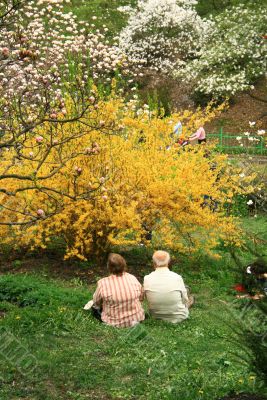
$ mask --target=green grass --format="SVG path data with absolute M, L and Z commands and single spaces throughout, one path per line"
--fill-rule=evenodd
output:
M 65 7 L 65 11 L 71 11 L 80 19 L 95 25 L 95 28 L 103 30 L 103 24 L 108 28 L 107 37 L 112 38 L 125 26 L 127 19 L 124 14 L 118 11 L 117 8 L 121 6 L 132 5 L 133 7 L 136 3 L 136 0 L 71 0 L 71 3 Z M 93 19 L 94 15 L 97 19 Z
M 267 1 L 265 0 L 199 0 L 197 5 L 196 8 L 198 12 L 201 16 L 208 16 L 211 14 L 218 14 L 226 9 L 227 7 L 232 6 L 241 5 L 254 6 L 261 5 Z
M 203 256 L 198 259 L 182 259 L 173 266 L 174 271 L 181 272 L 187 284 L 191 286 L 196 297 L 196 303 L 191 312 L 190 319 L 181 324 L 175 325 L 149 319 L 135 329 L 118 329 L 106 326 L 93 319 L 90 314 L 81 308 L 90 299 L 94 289 L 94 285 L 87 287 L 77 280 L 69 281 L 49 278 L 38 274 L 28 274 L 22 273 L 1 275 L 0 283 L 0 400 L 51 400 L 122 399 L 215 400 L 232 391 L 239 392 L 263 393 L 265 389 L 252 371 L 249 362 L 241 362 L 240 356 L 245 356 L 245 352 L 239 345 L 239 333 L 235 333 L 235 327 L 240 324 L 232 315 L 240 316 L 233 293 L 232 287 L 236 281 L 233 262 L 229 254 L 223 251 L 223 259 L 215 261 Z M 247 219 L 245 224 L 251 232 L 266 237 L 264 219 Z M 126 253 L 127 260 L 136 265 L 148 255 L 143 249 L 139 248 Z M 32 362 L 36 362 L 36 368 L 31 371 L 19 357 L 20 353 L 33 356 Z M 142 276 L 151 270 L 147 261 L 145 267 L 140 271 Z M 7 356 L 7 339 L 12 339 L 11 353 Z M 249 261 L 249 254 L 242 256 L 243 263 Z
M 72 0 L 69 4 L 65 6 L 65 10 L 74 12 L 80 20 L 84 20 L 95 25 L 95 27 L 102 30 L 104 24 L 108 27 L 107 37 L 112 38 L 118 34 L 125 25 L 127 21 L 127 16 L 117 11 L 117 8 L 121 6 L 130 6 L 134 7 L 137 3 L 137 0 Z M 198 12 L 201 16 L 207 16 L 211 14 L 216 14 L 221 12 L 230 5 L 243 4 L 254 4 L 263 0 L 199 0 L 196 7 Z M 97 16 L 96 21 L 91 17 Z

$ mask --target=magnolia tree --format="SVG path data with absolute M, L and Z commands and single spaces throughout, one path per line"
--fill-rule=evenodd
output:
M 266 73 L 266 59 L 267 51 L 266 40 L 263 35 L 266 33 L 267 17 L 266 8 L 257 7 L 256 9 L 246 8 L 243 4 L 226 10 L 212 19 L 213 27 L 208 39 L 201 47 L 196 58 L 184 64 L 184 68 L 182 68 L 175 73 L 176 77 L 183 77 L 186 82 L 190 81 L 194 82 L 195 91 L 201 93 L 215 97 L 233 96 L 238 91 L 253 89 L 252 85 L 256 79 L 262 76 Z
M 131 60 L 137 60 L 144 66 L 148 66 L 162 72 L 169 73 L 173 71 L 178 66 L 181 61 L 185 61 L 195 57 L 205 42 L 211 27 L 211 23 L 201 18 L 197 13 L 193 6 L 198 2 L 194 0 L 138 0 L 136 8 L 122 7 L 118 10 L 129 13 L 129 19 L 127 25 L 120 34 L 119 41 L 120 47 L 127 55 Z
M 110 47 L 99 32 L 91 33 L 89 24 L 78 22 L 72 13 L 63 13 L 63 0 L 28 2 L 13 0 L 7 0 L 1 5 L 0 14 L 0 190 L 0 224 L 28 224 L 43 216 L 42 208 L 33 210 L 28 203 L 21 200 L 31 190 L 38 196 L 38 192 L 46 193 L 47 198 L 53 197 L 54 205 L 48 214 L 55 212 L 57 208 L 58 196 L 66 196 L 66 192 L 57 190 L 57 183 L 52 180 L 69 161 L 79 154 L 93 155 L 99 151 L 98 144 L 85 143 L 83 148 L 73 146 L 69 149 L 71 140 L 75 142 L 93 129 L 103 130 L 107 128 L 99 118 L 90 119 L 90 112 L 98 110 L 98 96 L 91 81 L 105 82 L 111 79 L 118 67 L 125 68 L 124 59 L 117 47 Z M 8 210 L 18 211 L 22 218 L 18 220 L 10 214 Z M 19 203 L 15 200 L 20 192 L 22 197 Z M 110 134 L 116 128 L 108 126 Z M 87 189 L 86 196 L 92 190 Z M 21 183 L 18 187 L 15 182 Z

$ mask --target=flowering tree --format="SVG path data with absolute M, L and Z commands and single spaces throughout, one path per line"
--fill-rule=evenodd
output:
M 204 94 L 214 98 L 229 97 L 239 91 L 251 89 L 256 79 L 265 74 L 266 68 L 266 40 L 264 36 L 266 32 L 267 17 L 266 8 L 258 6 L 252 7 L 242 5 L 229 7 L 218 15 L 205 20 L 198 15 L 194 7 L 198 1 L 190 0 L 139 0 L 136 9 L 123 6 L 122 11 L 127 12 L 129 16 L 128 24 L 122 31 L 120 35 L 120 48 L 132 59 L 138 60 L 141 65 L 161 71 L 189 83 L 196 93 Z
M 217 154 L 201 146 L 197 146 L 194 151 L 186 151 L 176 146 L 170 134 L 177 118 L 183 122 L 184 130 L 187 134 L 192 131 L 199 120 L 208 121 L 214 116 L 215 110 L 209 109 L 204 113 L 200 111 L 194 114 L 188 111 L 182 114 L 163 119 L 144 107 L 140 109 L 136 101 L 125 103 L 122 99 L 112 97 L 107 101 L 101 101 L 97 110 L 91 111 L 88 115 L 92 120 L 96 120 L 95 129 L 88 131 L 87 135 L 79 136 L 80 127 L 75 124 L 63 125 L 54 136 L 62 143 L 64 137 L 77 132 L 77 139 L 69 141 L 66 147 L 58 153 L 56 146 L 45 163 L 41 167 L 35 159 L 41 175 L 47 177 L 46 185 L 57 189 L 48 195 L 40 177 L 36 185 L 41 185 L 40 189 L 21 191 L 25 185 L 17 179 L 8 179 L 7 190 L 17 191 L 18 195 L 13 198 L 13 207 L 6 208 L 4 214 L 9 220 L 13 218 L 14 224 L 8 227 L 2 226 L 1 237 L 13 242 L 15 236 L 20 245 L 36 247 L 45 247 L 55 236 L 63 239 L 66 244 L 66 257 L 76 257 L 83 259 L 96 255 L 101 265 L 104 255 L 115 245 L 133 245 L 139 243 L 147 230 L 153 231 L 153 246 L 164 246 L 184 253 L 193 252 L 203 249 L 209 252 L 214 248 L 220 239 L 236 244 L 240 243 L 240 233 L 233 219 L 225 214 L 224 205 L 232 201 L 235 193 L 243 193 L 252 190 L 243 183 L 249 184 L 249 177 L 241 179 L 238 172 L 231 168 L 226 161 L 226 156 Z M 25 219 L 23 210 L 25 206 L 31 210 L 33 223 L 21 226 L 16 224 Z M 69 158 L 61 168 L 60 173 L 53 174 L 55 161 L 62 155 Z M 54 126 L 48 121 L 41 134 L 45 141 L 50 140 L 50 133 Z M 18 172 L 25 169 L 25 165 L 18 163 L 13 168 Z M 38 137 L 33 140 L 33 152 L 38 152 Z M 113 130 L 113 135 L 104 135 L 106 126 L 108 134 Z M 88 148 L 88 143 L 97 141 Z M 102 125 L 102 130 L 97 129 Z
M 63 0 L 40 0 L 36 2 L 30 1 L 6 0 L 2 5 L 0 11 L 0 185 L 0 224 L 8 225 L 32 223 L 42 215 L 42 210 L 38 213 L 24 200 L 30 190 L 37 196 L 39 191 L 54 201 L 54 205 L 46 216 L 56 211 L 59 197 L 69 195 L 64 191 L 59 191 L 56 183 L 53 179 L 67 163 L 81 153 L 92 155 L 98 151 L 98 146 L 94 145 L 93 151 L 86 150 L 87 146 L 80 148 L 73 146 L 69 151 L 70 141 L 74 142 L 94 129 L 104 130 L 103 124 L 96 118 L 92 121 L 88 113 L 97 110 L 98 96 L 92 82 L 103 82 L 110 81 L 119 65 L 123 70 L 125 60 L 117 48 L 108 46 L 100 32 L 90 33 L 88 24 L 77 21 L 73 13 L 63 13 Z M 13 216 L 16 210 L 22 216 L 19 220 Z M 109 127 L 111 134 L 114 127 Z M 21 181 L 21 186 L 15 183 Z M 67 124 L 69 128 L 62 128 Z
M 226 10 L 212 19 L 213 28 L 209 35 L 209 39 L 202 45 L 196 58 L 184 65 L 184 70 L 183 68 L 175 72 L 176 77 L 183 77 L 185 81 L 193 81 L 196 92 L 216 97 L 232 96 L 239 91 L 251 89 L 254 81 L 265 74 L 266 70 L 266 61 L 267 47 L 263 36 L 266 30 L 267 18 L 266 8 L 259 7 L 255 8 L 247 8 L 243 4 Z
M 121 7 L 120 10 L 129 14 L 128 24 L 122 31 L 119 38 L 120 47 L 131 59 L 139 61 L 142 65 L 152 67 L 157 70 L 169 73 L 179 66 L 180 62 L 194 58 L 205 41 L 210 28 L 210 23 L 198 16 L 194 8 L 197 1 L 193 0 L 138 0 L 136 8 L 132 9 L 128 7 Z

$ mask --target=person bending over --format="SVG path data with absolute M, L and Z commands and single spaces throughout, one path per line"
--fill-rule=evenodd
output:
M 93 300 L 92 311 L 94 316 L 99 316 L 102 321 L 109 325 L 117 327 L 130 327 L 145 319 L 145 315 L 141 303 L 143 299 L 143 289 L 136 277 L 126 272 L 127 267 L 125 259 L 120 254 L 111 253 L 109 255 L 107 264 L 110 275 L 102 279 L 97 282 L 97 288 L 93 296 Z
M 144 277 L 144 289 L 147 300 L 150 313 L 154 318 L 176 323 L 180 322 L 188 318 L 189 314 L 188 308 L 190 305 L 186 288 L 183 280 L 181 276 L 169 270 L 168 266 L 170 261 L 170 254 L 164 251 L 156 251 L 153 256 L 153 263 L 155 271 Z
M 189 141 L 195 141 L 193 140 L 198 139 L 198 144 L 206 143 L 206 137 L 205 128 L 204 130 L 203 126 L 200 126 L 196 132 L 192 135 L 189 137 Z

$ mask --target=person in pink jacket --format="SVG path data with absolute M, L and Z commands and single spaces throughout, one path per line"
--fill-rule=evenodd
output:
M 198 139 L 198 144 L 200 144 L 204 142 L 205 144 L 206 140 L 206 134 L 204 129 L 203 126 L 200 126 L 196 132 L 192 135 L 189 138 L 190 141 L 192 141 L 196 139 Z

